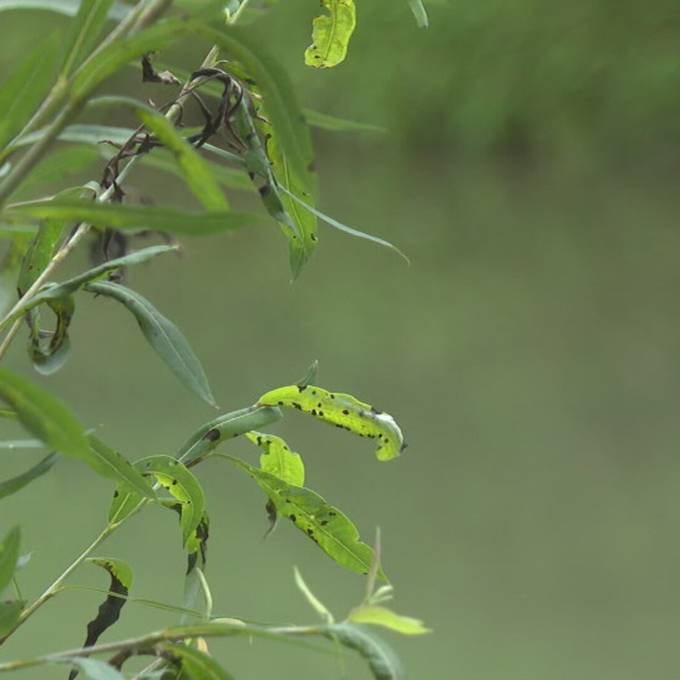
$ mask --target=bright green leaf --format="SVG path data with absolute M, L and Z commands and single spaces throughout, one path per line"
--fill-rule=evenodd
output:
M 170 320 L 165 317 L 145 298 L 136 292 L 120 284 L 100 281 L 102 282 L 87 284 L 87 290 L 102 296 L 113 298 L 124 305 L 134 316 L 143 334 L 149 343 L 182 384 L 212 406 L 216 406 L 206 375 L 200 362 L 182 333 Z
M 350 613 L 348 617 L 348 621 L 360 624 L 366 624 L 379 625 L 390 629 L 405 635 L 416 635 L 428 633 L 430 630 L 426 628 L 421 620 L 397 614 L 388 608 L 377 605 L 365 605 L 354 609 Z
M 378 459 L 384 461 L 394 458 L 406 447 L 402 432 L 393 417 L 348 394 L 331 392 L 313 385 L 303 386 L 291 385 L 270 391 L 261 397 L 257 403 L 263 405 L 291 407 L 341 428 L 376 441 L 378 445 L 376 452 Z
M 303 486 L 305 475 L 304 464 L 299 454 L 290 450 L 287 444 L 282 438 L 269 434 L 254 431 L 246 433 L 246 437 L 261 448 L 263 452 L 260 457 L 260 468 L 293 486 Z
M 322 0 L 322 6 L 330 13 L 316 17 L 313 21 L 312 45 L 305 51 L 305 64 L 317 68 L 326 68 L 333 67 L 345 60 L 349 43 L 356 26 L 356 9 L 353 0 Z

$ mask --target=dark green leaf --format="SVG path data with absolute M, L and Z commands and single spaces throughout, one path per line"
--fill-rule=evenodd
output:
M 15 410 L 19 419 L 28 431 L 45 443 L 46 445 L 71 457 L 80 459 L 92 464 L 92 454 L 82 426 L 64 404 L 47 392 L 19 376 L 0 368 L 0 398 Z
M 290 519 L 296 527 L 317 544 L 335 562 L 351 571 L 367 575 L 373 559 L 373 550 L 366 544 L 361 542 L 357 528 L 339 509 L 330 505 L 321 497 L 309 489 L 290 485 L 275 476 L 230 456 L 224 456 L 251 475 L 276 507 L 279 514 Z
M 17 492 L 30 483 L 30 482 L 46 473 L 52 467 L 59 455 L 53 452 L 48 455 L 38 463 L 27 471 L 19 475 L 0 483 L 0 499 L 4 498 Z
M 43 100 L 52 80 L 53 73 L 52 64 L 58 44 L 58 36 L 55 34 L 46 41 L 41 41 L 40 46 L 26 59 L 17 66 L 13 68 L 10 76 L 0 87 L 0 110 L 2 114 L 0 118 L 0 151 L 7 146 L 8 142 L 23 128 L 39 105 Z
M 263 223 L 263 217 L 254 214 L 225 211 L 187 212 L 175 209 L 118 204 L 88 203 L 77 201 L 54 201 L 26 204 L 5 210 L 1 217 L 8 223 L 23 224 L 29 218 L 46 219 L 50 218 L 66 220 L 91 222 L 96 226 L 108 227 L 120 229 L 147 230 L 198 236 L 214 234 Z
M 0 595 L 4 591 L 11 581 L 14 574 L 19 556 L 20 542 L 20 530 L 18 526 L 10 530 L 5 536 L 0 544 Z
M 292 385 L 273 390 L 262 396 L 258 403 L 263 405 L 291 407 L 341 428 L 376 441 L 378 445 L 376 452 L 378 459 L 384 461 L 394 458 L 406 447 L 402 432 L 393 417 L 348 394 L 331 392 L 313 385 L 302 386 Z
M 180 668 L 184 672 L 193 680 L 233 680 L 233 676 L 226 672 L 217 662 L 214 658 L 192 647 L 184 645 L 165 644 L 163 649 L 174 657 L 177 661 Z
M 99 608 L 96 616 L 87 625 L 87 635 L 83 646 L 88 647 L 95 644 L 103 632 L 109 628 L 119 619 L 122 608 L 126 603 L 133 578 L 132 570 L 127 563 L 117 559 L 96 557 L 86 559 L 90 563 L 101 567 L 107 571 L 110 577 L 109 594 Z M 73 669 L 69 675 L 69 680 L 73 680 L 78 675 L 78 669 L 86 670 L 82 665 L 74 660 L 74 664 L 79 668 Z M 107 678 L 101 674 L 105 669 L 98 668 L 93 670 L 100 675 L 89 675 L 94 678 Z
M 116 300 L 124 305 L 135 317 L 144 336 L 160 357 L 185 386 L 209 404 L 216 406 L 207 378 L 200 362 L 180 330 L 169 320 L 165 317 L 144 297 L 124 286 L 109 282 L 87 284 L 87 290 Z
M 66 78 L 75 70 L 90 53 L 96 44 L 112 4 L 114 0 L 81 0 L 78 11 L 70 27 L 70 31 L 65 42 L 65 56 L 60 71 L 60 77 Z
M 188 465 L 207 456 L 222 442 L 242 435 L 252 430 L 259 429 L 279 420 L 282 416 L 281 411 L 275 407 L 265 407 L 253 406 L 222 415 L 202 425 L 188 440 L 178 452 L 177 458 Z
M 15 627 L 19 620 L 24 603 L 19 601 L 12 602 L 0 602 L 0 637 L 12 631 Z
M 351 624 L 344 623 L 328 626 L 327 637 L 350 649 L 357 651 L 367 662 L 376 680 L 401 680 L 403 673 L 398 659 L 389 647 L 383 642 L 363 629 Z
M 288 75 L 280 64 L 266 53 L 257 38 L 233 27 L 228 27 L 217 30 L 202 26 L 198 29 L 208 39 L 225 51 L 227 57 L 241 63 L 263 97 L 263 104 L 273 127 L 276 131 L 281 148 L 293 168 L 302 177 L 312 159 L 311 142 L 303 114 L 293 90 Z

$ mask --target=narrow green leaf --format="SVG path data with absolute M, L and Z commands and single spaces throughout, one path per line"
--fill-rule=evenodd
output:
M 209 40 L 215 43 L 226 53 L 227 57 L 240 63 L 254 82 L 263 99 L 263 104 L 273 128 L 276 130 L 281 148 L 295 171 L 302 177 L 313 157 L 311 141 L 305 119 L 290 82 L 289 76 L 280 64 L 265 52 L 259 39 L 235 27 L 227 27 L 217 30 L 201 26 L 197 29 Z
M 222 669 L 215 659 L 207 654 L 195 648 L 186 645 L 166 644 L 162 648 L 174 657 L 177 661 L 181 670 L 185 673 L 193 680 L 233 680 L 233 676 Z
M 429 21 L 428 17 L 427 12 L 424 5 L 423 0 L 408 0 L 410 6 L 417 23 L 420 28 L 427 28 L 429 25 Z
M 360 540 L 358 531 L 354 524 L 337 508 L 328 504 L 324 499 L 311 490 L 290 485 L 271 474 L 230 456 L 223 456 L 251 475 L 276 507 L 279 513 L 292 521 L 296 527 L 312 540 L 335 562 L 351 571 L 367 575 L 374 555 L 372 549 Z
M 287 444 L 282 438 L 269 434 L 254 431 L 246 433 L 247 438 L 261 448 L 263 452 L 260 457 L 260 465 L 261 469 L 277 477 L 283 481 L 293 486 L 304 486 L 305 473 L 304 464 L 299 454 L 290 450 Z
M 10 223 L 23 224 L 29 218 L 46 219 L 50 218 L 77 221 L 86 221 L 98 226 L 122 229 L 149 230 L 188 235 L 208 235 L 256 225 L 264 223 L 260 215 L 227 211 L 186 212 L 175 209 L 118 204 L 90 203 L 77 201 L 55 200 L 47 202 L 26 204 L 5 210 L 2 215 L 3 220 Z
M 393 417 L 348 394 L 331 392 L 313 385 L 302 386 L 292 385 L 270 391 L 261 397 L 257 403 L 263 405 L 291 407 L 341 428 L 376 441 L 378 445 L 376 455 L 379 460 L 386 461 L 398 456 L 405 446 L 402 432 Z
M 78 12 L 81 3 L 80 0 L 0 0 L 0 11 L 13 10 L 42 10 L 49 11 L 70 16 L 75 16 Z M 127 15 L 131 7 L 123 2 L 115 2 L 109 12 L 108 18 L 120 21 Z
M 45 444 L 41 440 L 35 439 L 22 439 L 18 440 L 6 440 L 0 441 L 0 449 L 6 449 L 10 450 L 19 449 L 26 449 L 45 448 Z
M 52 81 L 53 71 L 52 65 L 59 38 L 55 34 L 45 41 L 41 41 L 40 46 L 28 57 L 12 70 L 11 76 L 0 86 L 0 110 L 2 114 L 0 118 L 0 151 L 6 147 L 8 142 L 20 131 L 43 100 Z
M 39 462 L 28 470 L 21 474 L 0 483 L 0 499 L 7 497 L 19 491 L 35 479 L 43 475 L 51 468 L 58 458 L 58 454 L 53 452 L 49 454 Z
M 11 409 L 0 408 L 0 417 L 5 418 L 14 419 L 18 416 L 17 415 L 15 411 Z
M 42 441 L 49 447 L 72 457 L 91 462 L 92 454 L 82 426 L 64 404 L 47 392 L 19 376 L 0 368 L 0 398 L 15 410 L 20 421 L 28 431 Z
M 400 249 L 390 242 L 375 236 L 350 227 L 327 215 L 310 205 L 294 193 L 287 190 L 285 186 L 280 189 L 293 200 L 327 224 L 339 230 L 352 236 L 371 241 L 388 248 L 392 250 L 402 257 L 408 265 L 411 261 Z
M 379 625 L 406 635 L 418 635 L 427 633 L 431 631 L 425 627 L 421 620 L 410 617 L 399 615 L 386 607 L 378 605 L 365 605 L 354 609 L 350 613 L 348 617 L 348 621 L 360 624 L 364 624 Z
M 305 64 L 317 68 L 326 68 L 333 67 L 345 60 L 349 43 L 356 26 L 356 9 L 353 0 L 322 0 L 322 6 L 330 13 L 316 17 L 313 21 L 312 45 L 305 51 Z
M 260 429 L 281 419 L 282 415 L 281 411 L 275 407 L 252 406 L 222 415 L 204 424 L 195 432 L 191 436 L 178 452 L 177 459 L 183 461 L 186 465 L 190 465 L 210 454 L 221 442 L 243 435 L 252 430 Z
M 119 453 L 91 434 L 88 436 L 93 456 L 92 466 L 103 475 L 128 486 L 142 497 L 154 499 L 156 494 L 141 474 Z
M 12 602 L 0 602 L 0 637 L 12 631 L 18 622 L 25 603 L 18 601 L 14 601 Z
M 20 529 L 17 525 L 7 533 L 0 544 L 0 595 L 4 591 L 11 581 L 14 574 L 19 556 L 20 544 Z
M 304 114 L 308 124 L 317 128 L 329 131 L 340 132 L 367 132 L 382 133 L 387 132 L 385 128 L 377 125 L 350 120 L 339 117 L 307 108 L 304 108 Z
M 59 663 L 66 664 L 76 667 L 71 673 L 69 678 L 75 677 L 76 671 L 81 671 L 88 680 L 126 680 L 124 675 L 106 662 L 92 658 L 80 657 L 73 657 L 59 662 Z
M 402 680 L 403 672 L 398 659 L 389 647 L 383 642 L 363 629 L 351 624 L 343 623 L 327 627 L 327 637 L 332 640 L 337 641 L 347 648 L 357 651 L 367 662 L 375 680 Z
M 331 612 L 314 594 L 306 583 L 297 567 L 294 567 L 294 576 L 295 584 L 313 609 L 314 609 L 324 622 L 330 625 L 334 623 L 334 618 Z
M 106 21 L 108 13 L 114 0 L 81 0 L 78 11 L 71 25 L 71 29 L 65 41 L 65 56 L 60 71 L 60 77 L 68 77 L 82 62 L 92 50 Z
M 210 405 L 216 406 L 215 401 L 202 365 L 179 329 L 168 319 L 161 314 L 146 298 L 119 283 L 103 282 L 87 284 L 87 290 L 96 294 L 112 298 L 123 304 L 135 317 L 145 338 L 182 384 Z

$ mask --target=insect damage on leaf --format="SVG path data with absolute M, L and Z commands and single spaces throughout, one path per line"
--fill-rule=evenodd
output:
M 291 407 L 318 418 L 335 426 L 376 441 L 378 445 L 376 452 L 377 458 L 382 461 L 387 461 L 399 455 L 406 446 L 402 431 L 392 416 L 348 394 L 331 392 L 313 385 L 290 385 L 273 390 L 260 397 L 258 404 L 263 405 Z
M 322 6 L 327 10 L 329 14 L 316 17 L 313 21 L 312 45 L 305 52 L 305 64 L 317 68 L 328 68 L 336 66 L 344 60 L 347 54 L 348 46 L 356 25 L 356 9 L 353 0 L 322 0 Z
M 133 576 L 132 570 L 128 564 L 118 559 L 97 557 L 86 559 L 90 563 L 101 567 L 109 573 L 111 580 L 109 588 L 110 593 L 99 607 L 96 617 L 87 624 L 87 635 L 83 646 L 87 647 L 95 644 L 103 632 L 109 628 L 119 619 L 121 611 L 126 602 L 132 584 Z M 73 669 L 69 675 L 69 680 L 73 680 L 78 674 L 78 669 Z

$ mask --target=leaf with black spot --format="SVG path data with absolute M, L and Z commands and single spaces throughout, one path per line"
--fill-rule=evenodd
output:
M 111 579 L 109 589 L 110 593 L 99 607 L 96 617 L 87 624 L 87 633 L 84 646 L 88 647 L 94 645 L 102 634 L 118 620 L 122 609 L 126 602 L 133 579 L 133 573 L 131 568 L 126 562 L 114 558 L 100 557 L 86 558 L 89 563 L 99 566 L 107 571 Z M 69 675 L 69 680 L 73 680 L 78 674 L 78 669 L 74 668 Z

